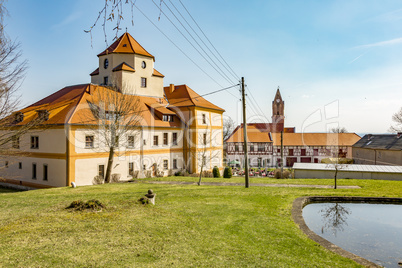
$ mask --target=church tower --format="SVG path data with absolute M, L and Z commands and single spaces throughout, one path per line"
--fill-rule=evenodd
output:
M 285 120 L 284 111 L 284 102 L 282 99 L 280 92 L 279 87 L 278 87 L 274 100 L 272 103 L 272 123 L 275 124 L 281 123 L 284 124 L 284 118 Z

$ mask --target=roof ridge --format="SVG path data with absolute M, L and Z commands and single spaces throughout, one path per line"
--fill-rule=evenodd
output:
M 75 105 L 74 104 L 72 111 L 68 113 L 68 117 L 66 121 L 65 119 L 65 124 L 68 124 L 70 121 L 78 106 L 78 105 L 81 101 L 83 97 L 87 91 L 88 87 L 90 87 L 93 85 L 91 84 L 87 84 L 87 85 L 83 91 L 82 91 L 81 95 L 78 99 Z

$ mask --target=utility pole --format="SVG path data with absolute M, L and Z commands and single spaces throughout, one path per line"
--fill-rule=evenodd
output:
M 284 163 L 282 162 L 284 162 L 283 155 L 283 131 L 281 131 L 281 179 L 283 179 L 283 167 Z
M 245 187 L 248 188 L 249 188 L 249 172 L 248 153 L 247 135 L 247 131 L 246 112 L 245 94 L 244 77 L 242 77 L 241 80 L 242 99 L 243 113 L 243 121 L 244 141 L 244 150 L 245 170 Z

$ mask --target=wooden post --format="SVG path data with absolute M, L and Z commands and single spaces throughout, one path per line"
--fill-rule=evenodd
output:
M 241 80 L 242 99 L 243 109 L 243 121 L 244 141 L 244 145 L 245 173 L 245 187 L 248 188 L 249 188 L 249 172 L 248 153 L 247 135 L 247 131 L 246 112 L 245 94 L 244 77 L 242 77 Z
M 283 131 L 281 131 L 281 179 L 283 179 L 283 167 L 284 163 L 282 162 L 284 162 L 283 155 Z

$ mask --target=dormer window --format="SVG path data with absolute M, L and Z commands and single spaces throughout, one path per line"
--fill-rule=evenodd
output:
M 174 121 L 173 116 L 174 115 L 163 115 L 162 120 L 168 122 L 173 122 Z
M 38 118 L 39 119 L 45 121 L 47 121 L 49 118 L 49 114 L 48 110 L 37 110 Z
M 15 122 L 18 123 L 23 121 L 24 119 L 24 114 L 21 112 L 17 112 L 15 115 Z
M 123 44 L 123 47 L 127 47 L 127 44 Z
M 109 65 L 109 63 L 108 59 L 105 59 L 104 62 L 104 69 L 107 69 Z

